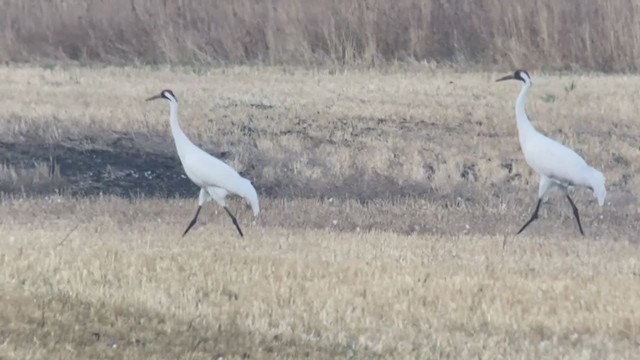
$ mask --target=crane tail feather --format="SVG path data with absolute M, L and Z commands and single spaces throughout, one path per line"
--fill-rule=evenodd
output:
M 591 177 L 591 187 L 593 190 L 594 194 L 597 199 L 599 206 L 603 206 L 607 193 L 605 185 L 605 177 L 601 172 L 597 170 L 592 168 L 593 175 Z
M 260 211 L 258 197 L 257 193 L 255 189 L 249 180 L 243 178 L 242 190 L 242 194 L 239 194 L 248 202 L 252 209 L 254 217 L 257 217 Z

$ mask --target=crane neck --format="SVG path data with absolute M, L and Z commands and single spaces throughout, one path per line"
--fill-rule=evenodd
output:
M 181 157 L 183 151 L 187 145 L 192 143 L 191 142 L 186 135 L 182 130 L 179 124 L 178 117 L 178 105 L 176 101 L 170 100 L 170 124 L 172 133 L 179 156 Z
M 526 113 L 525 105 L 528 93 L 531 86 L 531 83 L 527 81 L 523 85 L 517 99 L 515 108 L 516 112 L 517 125 L 519 134 L 521 140 L 529 134 L 536 131 L 529 119 Z

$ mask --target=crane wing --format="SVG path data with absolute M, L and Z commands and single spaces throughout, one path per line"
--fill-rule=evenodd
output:
M 195 183 L 202 188 L 207 188 L 214 187 L 221 188 L 231 193 L 245 198 L 251 206 L 255 216 L 259 211 L 258 198 L 255 190 L 250 181 L 239 175 L 232 167 L 202 150 L 194 146 L 191 151 L 187 152 L 181 159 L 184 169 L 190 179 Z
M 523 151 L 526 161 L 535 171 L 556 181 L 568 185 L 582 185 L 586 186 L 590 185 L 585 182 L 585 172 L 590 168 L 583 158 L 570 148 L 541 134 L 537 134 L 540 135 L 523 145 Z
M 185 171 L 190 178 L 201 187 L 206 187 L 211 186 L 220 187 L 231 192 L 233 185 L 241 176 L 232 168 L 229 165 L 198 148 L 194 147 L 193 150 L 185 154 L 181 159 Z

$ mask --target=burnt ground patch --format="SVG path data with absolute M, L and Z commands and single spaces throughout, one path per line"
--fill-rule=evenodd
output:
M 20 181 L 12 183 L 0 180 L 0 192 L 6 194 L 43 195 L 54 193 L 81 197 L 103 195 L 113 195 L 123 197 L 195 197 L 198 189 L 186 176 L 176 153 L 172 139 L 161 136 L 133 134 L 110 134 L 98 136 L 89 136 L 79 139 L 70 139 L 55 143 L 49 143 L 32 139 L 19 142 L 0 141 L 0 163 L 9 168 L 29 171 L 44 165 L 52 177 L 49 181 L 41 182 Z M 395 179 L 382 175 L 375 179 L 365 181 L 356 174 L 350 174 L 341 179 L 328 179 L 324 181 L 305 181 L 286 168 L 290 166 L 287 160 L 266 158 L 253 150 L 251 161 L 240 174 L 251 179 L 259 194 L 264 196 L 284 198 L 349 198 L 364 201 L 400 196 L 435 196 L 428 184 L 398 184 Z M 213 155 L 226 161 L 233 157 L 233 153 L 225 151 L 221 152 L 205 149 Z M 268 176 L 261 170 L 267 167 L 276 168 L 280 176 Z
M 143 196 L 165 197 L 182 196 L 193 196 L 197 189 L 184 174 L 177 157 L 170 154 L 150 151 L 143 148 L 120 144 L 94 145 L 85 141 L 76 141 L 57 144 L 49 144 L 33 142 L 12 143 L 8 142 L 0 142 L 0 162 L 13 168 L 22 169 L 31 169 L 43 163 L 49 167 L 51 173 L 59 172 L 59 179 L 51 182 L 50 186 L 39 185 L 32 187 L 4 185 L 1 190 L 5 193 L 20 192 L 26 194 L 39 195 L 54 192 L 75 196 L 114 195 L 126 197 Z

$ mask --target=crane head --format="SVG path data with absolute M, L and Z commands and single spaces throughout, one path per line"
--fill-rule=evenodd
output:
M 525 83 L 531 83 L 531 78 L 526 70 L 517 70 L 513 73 L 515 74 L 508 75 L 496 80 L 496 82 L 508 80 L 517 80 L 521 81 Z
M 173 93 L 171 90 L 167 89 L 165 90 L 164 90 L 158 95 L 146 99 L 146 101 L 149 101 L 163 98 L 168 100 L 177 102 L 177 98 Z

